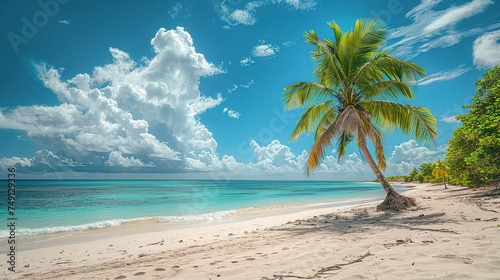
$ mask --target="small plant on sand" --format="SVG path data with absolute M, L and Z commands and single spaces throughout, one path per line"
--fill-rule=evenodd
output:
M 357 20 L 352 31 L 343 32 L 334 21 L 328 24 L 333 31 L 333 39 L 320 39 L 314 30 L 305 33 L 306 42 L 316 47 L 312 54 L 315 64 L 314 74 L 316 82 L 298 82 L 285 88 L 283 94 L 285 106 L 288 110 L 302 107 L 306 107 L 291 136 L 294 141 L 303 133 L 314 133 L 314 143 L 309 152 L 306 169 L 307 174 L 317 167 L 335 140 L 338 159 L 345 156 L 349 144 L 354 141 L 387 194 L 383 203 L 377 206 L 377 210 L 402 210 L 416 205 L 415 200 L 397 193 L 381 172 L 386 166 L 386 162 L 383 143 L 383 129 L 392 130 L 396 128 L 408 135 L 424 142 L 431 141 L 437 134 L 436 119 L 429 109 L 396 102 L 399 97 L 413 99 L 413 93 L 408 83 L 424 76 L 424 69 L 416 64 L 393 57 L 380 48 L 385 44 L 387 34 L 385 25 L 378 19 Z M 373 145 L 376 162 L 369 150 L 369 140 Z

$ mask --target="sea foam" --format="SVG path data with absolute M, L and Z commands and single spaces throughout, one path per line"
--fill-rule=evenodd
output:
M 227 216 L 229 216 L 238 212 L 238 210 L 228 210 L 224 211 L 219 211 L 194 215 L 176 216 L 164 216 L 146 217 L 127 219 L 116 219 L 78 225 L 32 228 L 16 228 L 16 234 L 20 236 L 29 236 L 58 233 L 62 232 L 81 231 L 106 228 L 119 226 L 124 223 L 148 220 L 153 220 L 164 223 L 169 222 L 182 222 L 211 221 L 221 219 Z M 9 236 L 10 232 L 6 230 L 0 230 L 0 238 L 4 238 Z M 240 211 L 246 210 L 244 209 Z

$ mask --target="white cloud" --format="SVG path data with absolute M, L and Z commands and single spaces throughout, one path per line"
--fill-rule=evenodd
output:
M 10 167 L 21 166 L 26 166 L 28 167 L 32 165 L 31 160 L 25 157 L 22 158 L 15 156 L 14 157 L 8 158 L 5 157 L 0 159 L 0 169 L 2 169 L 4 170 Z
M 155 165 L 152 163 L 146 166 L 142 160 L 132 157 L 134 156 L 128 157 L 124 157 L 121 152 L 117 151 L 112 151 L 109 155 L 108 160 L 104 163 L 109 166 L 130 167 L 143 167 L 147 166 L 152 167 Z
M 227 113 L 227 114 L 230 118 L 239 119 L 239 118 L 241 115 L 241 114 L 233 110 L 226 108 L 224 108 L 223 111 L 223 113 Z
M 485 69 L 492 68 L 496 65 L 500 64 L 500 45 L 498 42 L 500 39 L 500 29 L 492 32 L 487 33 L 479 37 L 474 41 L 473 50 L 474 65 L 479 69 Z
M 496 24 L 490 26 L 456 30 L 455 26 L 463 20 L 477 15 L 483 12 L 487 7 L 493 3 L 491 0 L 473 0 L 460 6 L 453 6 L 447 9 L 437 11 L 433 10 L 440 1 L 422 0 L 420 4 L 407 13 L 406 17 L 414 21 L 409 25 L 400 27 L 389 31 L 390 39 L 400 38 L 394 43 L 387 48 L 392 50 L 395 55 L 409 59 L 435 48 L 446 48 L 457 44 L 463 39 L 467 37 L 483 33 L 488 30 L 495 28 Z
M 228 93 L 231 93 L 237 90 L 238 88 L 238 86 L 234 84 L 233 83 L 232 88 L 228 89 Z
M 261 45 L 255 46 L 252 51 L 252 55 L 255 57 L 263 57 L 274 56 L 276 52 L 280 51 L 279 50 L 279 47 L 273 46 L 269 44 L 263 44 Z
M 251 80 L 246 84 L 240 84 L 240 87 L 244 88 L 248 88 L 252 85 L 254 84 L 254 80 L 253 79 Z
M 417 83 L 419 85 L 427 85 L 435 82 L 451 80 L 471 70 L 471 68 L 467 68 L 463 67 L 466 65 L 461 65 L 453 69 L 446 71 L 442 71 L 430 74 L 424 78 L 420 79 Z
M 316 0 L 285 0 L 284 2 L 289 5 L 299 10 L 310 10 L 314 9 L 317 3 L 316 4 Z M 277 2 L 283 2 L 278 0 Z
M 452 25 L 454 25 L 458 22 L 464 19 L 471 17 L 484 11 L 484 9 L 489 5 L 494 3 L 490 0 L 473 0 L 473 1 L 457 7 L 451 7 L 444 11 L 440 16 L 435 19 L 424 28 L 423 32 L 433 32 L 445 27 Z
M 168 13 L 172 19 L 175 19 L 181 17 L 185 19 L 190 17 L 191 16 L 189 13 L 188 9 L 184 7 L 181 3 L 177 3 L 172 6 L 172 7 L 168 12 Z
M 317 1 L 315 0 L 260 0 L 248 2 L 244 6 L 241 1 L 215 0 L 214 2 L 215 10 L 219 15 L 221 19 L 231 26 L 240 25 L 253 25 L 257 23 L 257 9 L 258 9 L 264 6 L 275 4 L 282 4 L 287 7 L 297 10 L 311 10 L 315 8 Z
M 69 158 L 55 154 L 51 151 L 45 149 L 36 151 L 33 156 L 29 158 L 25 157 L 21 158 L 16 156 L 9 158 L 4 158 L 6 157 L 0 159 L 0 169 L 5 169 L 11 166 L 13 166 L 29 168 L 30 171 L 35 172 L 45 172 L 49 171 L 63 170 L 67 171 L 79 166 L 80 164 Z
M 61 24 L 69 25 L 70 24 L 70 20 L 59 20 L 57 21 Z
M 201 77 L 215 75 L 223 71 L 208 62 L 202 54 L 196 52 L 191 35 L 181 27 L 171 30 L 160 29 L 151 41 L 156 56 L 139 66 L 126 52 L 113 48 L 109 48 L 114 61 L 107 65 L 95 67 L 91 74 L 83 73 L 64 81 L 59 70 L 43 65 L 37 65 L 38 76 L 47 88 L 54 92 L 61 104 L 56 106 L 20 106 L 15 109 L 0 109 L 0 128 L 14 129 L 25 131 L 29 140 L 58 153 L 55 157 L 91 163 L 88 168 L 104 165 L 105 155 L 111 155 L 107 162 L 109 166 L 118 164 L 119 155 L 126 154 L 121 161 L 128 160 L 130 164 L 140 165 L 139 161 L 147 158 L 159 168 L 190 168 L 187 158 L 192 154 L 198 155 L 203 152 L 215 155 L 217 143 L 208 129 L 199 119 L 199 115 L 223 102 L 222 96 L 210 97 L 201 95 L 198 87 Z
M 457 116 L 450 116 L 446 117 L 442 116 L 441 121 L 445 122 L 446 123 L 460 123 L 460 121 L 455 118 Z
M 445 154 L 445 147 L 443 146 L 437 147 L 437 149 L 433 150 L 423 146 L 419 146 L 417 142 L 413 139 L 395 146 L 393 151 L 387 162 L 388 167 L 387 168 L 386 174 L 393 175 L 406 175 L 410 173 L 414 168 L 419 166 L 424 163 L 434 162 L 439 158 L 443 158 Z
M 289 41 L 291 40 L 287 41 L 286 40 L 283 44 L 282 42 L 282 47 L 285 48 L 287 48 L 291 46 L 297 44 L 293 41 Z
M 240 61 L 240 65 L 243 67 L 245 67 L 251 64 L 255 63 L 255 61 L 253 61 L 250 57 L 246 57 L 248 58 L 243 59 Z

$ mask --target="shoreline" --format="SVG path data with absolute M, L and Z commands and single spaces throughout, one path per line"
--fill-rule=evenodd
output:
M 482 191 L 450 186 L 448 190 L 430 184 L 396 183 L 405 186 L 412 186 L 404 194 L 416 198 L 419 205 L 417 209 L 396 213 L 374 212 L 375 205 L 378 201 L 357 205 L 291 211 L 260 210 L 251 217 L 241 217 L 237 214 L 224 219 L 189 227 L 172 229 L 148 227 L 147 223 L 137 225 L 136 232 L 130 226 L 109 228 L 83 234 L 84 240 L 71 235 L 55 240 L 47 247 L 18 251 L 16 273 L 9 272 L 5 262 L 0 265 L 1 275 L 10 279 L 122 279 L 143 275 L 148 278 L 197 279 L 273 279 L 273 275 L 287 275 L 312 276 L 328 264 L 349 263 L 363 256 L 367 259 L 341 267 L 338 274 L 346 278 L 354 278 L 361 273 L 360 266 L 366 266 L 368 278 L 381 277 L 385 279 L 384 274 L 376 274 L 387 269 L 380 261 L 391 255 L 397 260 L 412 257 L 423 263 L 428 262 L 432 270 L 456 276 L 467 275 L 467 270 L 478 271 L 471 279 L 494 279 L 494 272 L 500 270 L 500 245 L 496 242 L 500 228 L 496 226 L 500 209 L 498 196 L 492 198 L 491 204 L 481 201 L 481 206 L 471 203 L 461 205 L 464 196 L 474 195 Z M 439 262 L 458 262 L 454 259 L 459 260 L 459 274 L 439 268 Z M 479 244 L 462 248 L 453 242 L 464 243 L 464 237 L 469 236 Z M 419 267 L 421 271 L 413 275 L 414 279 L 430 279 L 425 270 Z M 431 255 L 423 249 L 431 249 L 435 243 L 446 247 Z M 481 258 L 487 263 L 478 267 L 472 266 Z M 479 226 L 476 234 L 467 222 Z M 393 268 L 394 278 L 403 271 Z M 411 249 L 419 249 L 419 254 L 410 254 Z M 454 229 L 461 223 L 465 224 L 466 228 Z M 418 268 L 410 264 L 404 271 Z M 481 222 L 488 223 L 488 227 L 481 226 Z M 109 230 L 109 235 L 103 234 L 103 230 Z M 126 227 L 129 231 L 123 232 Z
M 35 228 L 17 228 L 17 237 L 29 245 L 33 242 L 39 243 L 45 239 L 54 239 L 61 238 L 65 236 L 92 235 L 109 235 L 111 231 L 119 231 L 131 234 L 135 234 L 144 233 L 150 231 L 162 231 L 166 230 L 200 226 L 210 223 L 223 223 L 236 219 L 250 219 L 259 215 L 267 215 L 273 212 L 293 213 L 308 209 L 315 209 L 362 204 L 383 199 L 384 198 L 372 195 L 361 194 L 357 197 L 344 198 L 320 199 L 286 202 L 282 204 L 234 209 L 221 209 L 214 212 L 194 214 L 186 216 L 152 216 L 124 218 L 120 218 L 109 220 L 98 220 L 90 223 L 82 224 L 50 226 Z M 0 240 L 0 254 L 5 253 L 6 242 Z M 395 182 L 394 184 L 400 192 L 406 190 L 401 188 L 401 183 Z M 146 226 L 147 230 L 140 230 Z

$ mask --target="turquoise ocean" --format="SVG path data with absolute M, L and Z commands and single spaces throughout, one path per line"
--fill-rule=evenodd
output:
M 354 200 L 381 200 L 386 196 L 379 183 L 361 182 L 274 181 L 209 181 L 136 180 L 66 180 L 62 181 L 36 180 L 16 181 L 16 202 L 15 207 L 16 229 L 17 235 L 38 235 L 61 232 L 79 231 L 117 226 L 123 223 L 144 220 L 153 220 L 164 223 L 184 221 L 189 222 L 218 220 L 247 210 L 269 207 L 319 205 L 326 204 L 330 207 Z M 0 203 L 1 209 L 0 218 L 6 222 L 8 217 L 6 194 Z M 9 231 L 0 229 L 0 238 L 8 236 Z M 395 187 L 400 192 L 403 187 Z

